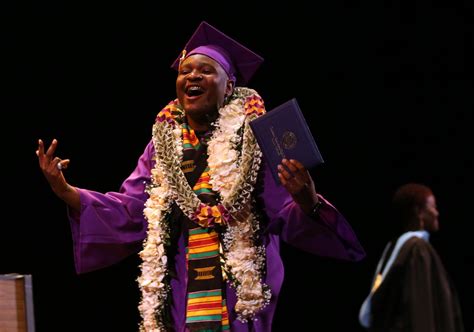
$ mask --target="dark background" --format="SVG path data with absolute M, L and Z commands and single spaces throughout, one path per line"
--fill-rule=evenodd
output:
M 4 214 L 0 234 L 0 273 L 28 273 L 33 275 L 37 331 L 135 331 L 138 321 L 137 257 L 132 257 L 115 266 L 80 276 L 74 273 L 71 239 L 65 205 L 52 194 L 38 167 L 35 153 L 38 137 L 50 143 L 53 138 L 59 139 L 58 156 L 72 160 L 66 175 L 71 184 L 99 191 L 115 191 L 133 169 L 138 158 L 151 136 L 151 126 L 158 111 L 175 96 L 174 87 L 175 74 L 169 67 L 201 20 L 206 20 L 264 57 L 266 61 L 249 85 L 259 91 L 269 110 L 293 97 L 297 98 L 327 163 L 312 171 L 319 192 L 331 201 L 349 220 L 367 252 L 367 258 L 356 264 L 315 257 L 283 244 L 282 251 L 286 268 L 286 276 L 275 320 L 275 332 L 290 324 L 293 331 L 362 331 L 357 320 L 358 310 L 368 292 L 375 265 L 394 228 L 387 216 L 391 196 L 396 187 L 410 181 L 425 183 L 433 188 L 438 201 L 441 230 L 431 238 L 457 288 L 467 331 L 473 330 L 474 294 L 474 258 L 472 246 L 473 98 L 473 1 L 444 2 L 338 1 L 312 3 L 310 7 L 298 5 L 275 5 L 272 11 L 237 2 L 230 3 L 228 8 L 203 3 L 167 9 L 154 5 L 69 6 L 42 2 L 29 7 L 10 4 L 2 9 L 1 37 L 0 97 L 2 113 Z

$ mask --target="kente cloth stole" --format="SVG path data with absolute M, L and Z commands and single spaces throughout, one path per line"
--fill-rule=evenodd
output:
M 220 265 L 219 248 L 220 244 L 219 235 L 213 228 L 203 228 L 188 218 L 184 216 L 185 220 L 184 225 L 188 232 L 188 236 L 186 252 L 186 261 L 188 273 L 188 280 L 186 318 L 186 324 L 190 332 L 230 331 L 227 308 L 224 293 L 225 288 Z M 183 156 L 182 169 L 190 185 L 203 203 L 214 205 L 216 201 L 216 194 L 212 191 L 212 187 L 209 183 L 209 176 L 207 162 L 207 152 L 206 138 L 210 137 L 210 133 L 204 133 L 200 141 L 193 129 L 189 127 L 187 123 L 182 123 L 183 139 Z

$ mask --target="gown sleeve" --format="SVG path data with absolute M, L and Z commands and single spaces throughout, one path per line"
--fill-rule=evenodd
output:
M 323 203 L 318 213 L 319 217 L 313 218 L 305 214 L 283 186 L 277 184 L 273 178 L 268 167 L 265 167 L 263 189 L 261 196 L 266 214 L 269 219 L 267 231 L 274 234 L 280 234 L 282 240 L 291 245 L 305 251 L 322 256 L 354 261 L 358 261 L 365 257 L 365 252 L 358 240 L 354 231 L 341 213 L 329 202 L 325 198 L 318 194 L 319 198 Z
M 147 224 L 143 214 L 144 205 L 148 195 L 144 192 L 146 183 L 149 182 L 154 150 L 151 140 L 139 159 L 136 168 L 122 184 L 118 192 L 101 193 L 89 190 L 78 188 L 80 196 L 81 207 L 80 211 L 67 210 L 72 232 L 75 269 L 77 273 L 85 273 L 115 264 L 140 250 L 147 231 Z

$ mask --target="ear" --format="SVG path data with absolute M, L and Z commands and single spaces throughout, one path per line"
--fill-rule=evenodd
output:
M 227 80 L 226 85 L 225 95 L 227 96 L 231 96 L 232 95 L 235 83 L 233 80 Z
M 424 209 L 419 207 L 415 207 L 415 211 L 417 219 L 420 229 L 424 229 L 424 215 L 425 211 Z

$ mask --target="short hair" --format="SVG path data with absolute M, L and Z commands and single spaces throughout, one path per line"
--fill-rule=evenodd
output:
M 427 199 L 429 196 L 433 195 L 432 189 L 425 185 L 417 183 L 409 183 L 403 185 L 398 188 L 393 196 L 392 203 L 393 219 L 402 226 L 408 226 L 411 220 L 415 217 L 418 210 L 425 207 Z

